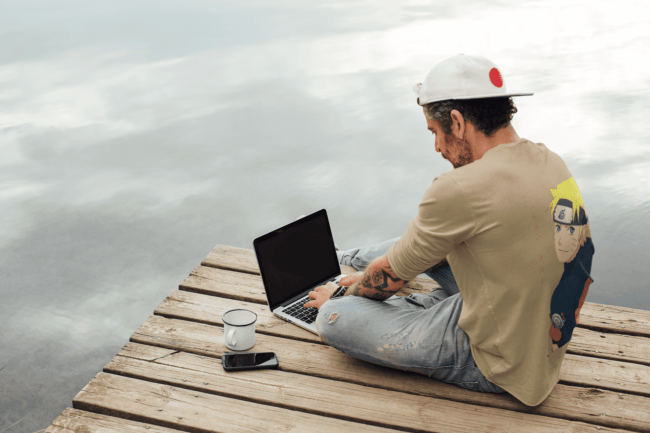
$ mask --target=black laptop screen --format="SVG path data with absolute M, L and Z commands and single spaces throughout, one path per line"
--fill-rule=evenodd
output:
M 321 210 L 254 240 L 254 246 L 271 309 L 300 293 L 340 274 L 340 270 L 329 223 L 325 210 Z

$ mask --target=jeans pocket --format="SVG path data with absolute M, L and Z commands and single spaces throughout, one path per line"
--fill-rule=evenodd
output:
M 450 297 L 450 295 L 445 291 L 446 290 L 441 288 L 439 289 L 433 290 L 428 296 L 433 299 L 434 299 L 438 302 L 441 302 Z
M 433 299 L 429 296 L 421 293 L 412 293 L 404 299 L 410 303 L 420 306 L 425 309 L 430 308 L 436 304 Z

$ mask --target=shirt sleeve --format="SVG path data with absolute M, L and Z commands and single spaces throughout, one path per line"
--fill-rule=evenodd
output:
M 476 223 L 466 198 L 456 181 L 446 173 L 434 180 L 425 193 L 415 219 L 409 224 L 405 233 L 396 244 L 391 247 L 388 252 L 388 258 L 391 268 L 401 280 L 410 280 L 439 262 L 443 259 L 459 244 L 472 237 L 475 231 Z

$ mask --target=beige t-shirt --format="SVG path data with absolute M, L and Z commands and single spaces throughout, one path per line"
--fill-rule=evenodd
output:
M 399 279 L 410 280 L 446 257 L 456 278 L 463 301 L 459 325 L 469 337 L 472 354 L 479 369 L 488 380 L 501 387 L 527 405 L 536 406 L 545 399 L 559 380 L 560 367 L 589 285 L 593 244 L 580 191 L 563 160 L 543 144 L 521 139 L 514 142 L 500 145 L 490 150 L 479 160 L 444 174 L 435 179 L 424 195 L 417 215 L 401 238 L 388 252 L 389 263 Z

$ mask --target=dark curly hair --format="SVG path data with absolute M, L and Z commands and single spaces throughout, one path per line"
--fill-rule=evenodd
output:
M 489 137 L 503 127 L 507 126 L 512 119 L 517 110 L 511 97 L 494 97 L 490 98 L 455 100 L 447 100 L 430 103 L 423 106 L 427 118 L 431 120 L 436 120 L 440 125 L 444 133 L 448 135 L 452 133 L 451 129 L 452 121 L 450 114 L 452 110 L 456 109 L 462 114 L 465 120 L 470 122 L 481 132 Z

